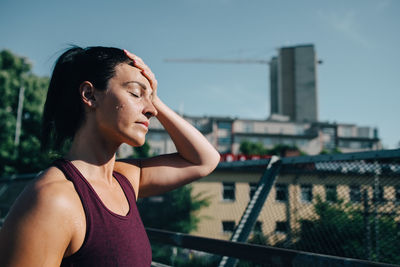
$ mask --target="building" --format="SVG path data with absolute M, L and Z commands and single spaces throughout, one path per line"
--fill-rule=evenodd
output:
M 312 44 L 289 47 L 283 47 L 279 49 L 279 56 L 271 58 L 270 65 L 270 102 L 271 114 L 278 114 L 288 116 L 291 121 L 304 122 L 318 122 L 317 74 L 317 62 L 315 50 Z
M 315 50 L 312 44 L 295 46 L 279 48 L 279 56 L 272 58 L 270 63 L 271 114 L 267 120 L 242 119 L 227 117 L 210 117 L 184 116 L 184 118 L 202 132 L 221 154 L 239 154 L 240 144 L 244 141 L 260 143 L 266 148 L 270 149 L 277 145 L 285 145 L 298 148 L 303 152 L 310 155 L 334 151 L 353 152 L 382 149 L 377 129 L 351 124 L 324 122 L 318 121 L 317 76 L 317 62 Z M 174 144 L 159 122 L 153 119 L 150 123 L 150 130 L 147 136 L 151 149 L 151 154 L 155 155 L 175 152 Z M 132 154 L 132 148 L 122 145 L 117 155 L 123 158 Z
M 311 220 L 316 217 L 314 206 L 318 198 L 333 205 L 343 203 L 348 210 L 362 210 L 363 216 L 369 216 L 372 224 L 375 218 L 386 215 L 394 219 L 400 226 L 400 212 L 398 208 L 400 203 L 400 167 L 398 163 L 379 165 L 375 162 L 367 162 L 362 160 L 344 162 L 335 161 L 320 163 L 316 162 L 305 167 L 290 166 L 289 171 L 283 171 L 278 175 L 258 216 L 254 231 L 262 232 L 267 238 L 269 244 L 273 245 L 277 242 L 291 242 L 295 241 L 296 232 L 300 229 L 300 220 Z M 201 220 L 196 231 L 191 234 L 201 236 L 229 240 L 256 188 L 262 173 L 262 169 L 250 168 L 243 167 L 239 168 L 219 168 L 210 175 L 192 184 L 194 195 L 201 194 L 209 200 L 209 207 L 203 207 L 197 215 Z M 382 231 L 382 239 L 390 237 L 384 237 L 383 230 Z
M 274 115 L 267 120 L 242 119 L 226 117 L 207 117 L 185 116 L 183 117 L 198 129 L 221 154 L 240 154 L 240 144 L 244 141 L 248 141 L 256 143 L 261 143 L 266 148 L 270 149 L 277 145 L 281 144 L 296 147 L 306 154 L 315 155 L 325 151 L 330 151 L 339 150 L 344 153 L 349 152 L 355 152 L 382 149 L 377 129 L 366 126 L 361 127 L 354 124 L 347 124 L 323 122 L 295 122 L 289 121 L 287 117 Z M 151 148 L 150 153 L 154 155 L 167 153 L 171 153 L 176 151 L 174 144 L 162 126 L 155 118 L 150 121 L 149 131 L 147 135 L 147 141 Z M 131 146 L 123 145 L 118 153 L 118 157 L 127 157 L 133 153 Z

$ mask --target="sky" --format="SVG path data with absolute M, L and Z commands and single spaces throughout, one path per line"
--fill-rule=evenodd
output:
M 159 84 L 158 94 L 170 107 L 187 115 L 204 116 L 223 116 L 247 119 L 266 119 L 270 114 L 268 65 L 254 64 L 225 64 L 173 63 L 165 61 L 172 58 L 233 59 L 254 59 L 269 60 L 278 53 L 279 47 L 313 44 L 319 58 L 324 63 L 318 66 L 318 101 L 320 121 L 355 124 L 361 126 L 377 127 L 385 149 L 400 148 L 400 0 L 339 0 L 335 1 L 317 0 L 290 1 L 248 0 L 168 0 L 129 1 L 75 0 L 66 1 L 54 0 L 0 0 L 0 50 L 8 49 L 20 56 L 26 57 L 33 63 L 33 73 L 42 76 L 50 76 L 54 62 L 61 53 L 72 44 L 80 46 L 112 46 L 127 49 L 143 58 L 156 75 Z

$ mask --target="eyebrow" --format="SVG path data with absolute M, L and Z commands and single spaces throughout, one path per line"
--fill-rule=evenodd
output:
M 126 86 L 131 83 L 135 83 L 142 87 L 142 89 L 147 90 L 147 89 L 146 85 L 138 81 L 127 81 L 129 82 L 124 82 L 123 85 Z

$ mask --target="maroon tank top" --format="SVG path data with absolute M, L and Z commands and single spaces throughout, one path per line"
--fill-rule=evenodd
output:
M 148 238 L 136 206 L 136 199 L 134 190 L 127 178 L 117 172 L 113 172 L 113 175 L 120 185 L 124 193 L 129 204 L 129 211 L 127 215 L 123 216 L 115 213 L 108 209 L 101 200 L 93 188 L 76 167 L 67 160 L 62 159 L 54 161 L 54 165 L 63 171 L 68 180 L 72 182 L 81 200 L 85 212 L 86 220 L 86 234 L 82 246 L 77 252 L 70 256 L 63 259 L 61 265 L 62 267 L 73 266 L 97 267 L 106 266 L 126 266 L 147 267 L 151 265 L 151 249 Z

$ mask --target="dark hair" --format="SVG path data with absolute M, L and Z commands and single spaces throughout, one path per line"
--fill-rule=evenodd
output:
M 79 87 L 84 81 L 88 81 L 92 83 L 97 90 L 106 90 L 108 82 L 115 74 L 115 67 L 122 63 L 133 65 L 133 61 L 129 59 L 121 49 L 108 47 L 89 47 L 85 48 L 73 47 L 63 53 L 55 63 L 48 90 L 42 118 L 42 128 L 41 145 L 42 149 L 54 148 L 55 149 L 61 148 L 65 141 L 73 138 L 75 134 L 85 119 L 84 110 L 79 91 Z

